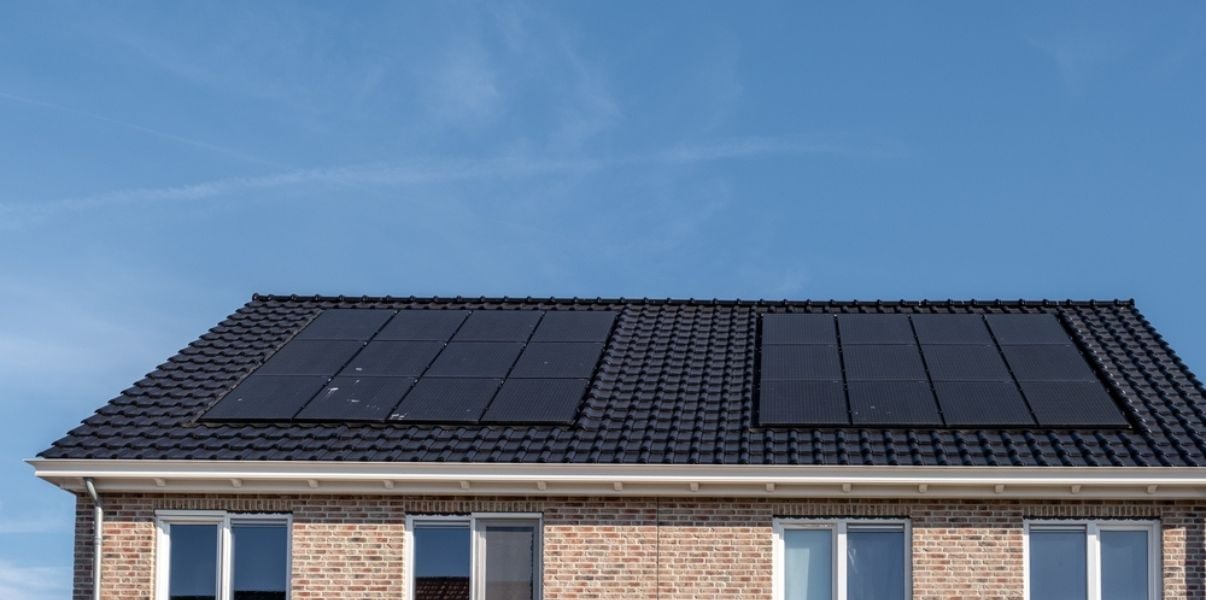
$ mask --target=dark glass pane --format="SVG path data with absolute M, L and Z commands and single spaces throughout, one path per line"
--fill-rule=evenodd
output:
M 446 525 L 438 524 L 417 524 L 414 529 L 414 600 L 470 600 L 470 559 L 471 555 L 470 530 L 467 524 Z
M 1030 534 L 1030 600 L 1084 600 L 1087 596 L 1087 566 L 1085 532 L 1080 530 L 1032 530 Z
M 233 571 L 233 592 L 235 600 L 285 600 L 288 575 L 288 556 L 287 527 L 283 524 L 245 524 L 231 526 L 232 543 L 231 560 Z
M 485 529 L 485 588 L 486 600 L 535 600 L 535 585 L 534 585 L 537 534 L 535 525 L 488 525 Z
M 906 558 L 903 530 L 859 530 L 851 528 L 847 536 L 847 600 L 904 600 L 906 587 L 904 572 Z
M 1101 557 L 1101 582 L 1102 600 L 1144 600 L 1148 599 L 1149 583 L 1149 570 L 1148 531 L 1102 531 L 1100 535 Z
M 784 531 L 785 571 L 784 600 L 831 600 L 833 596 L 833 553 L 832 532 L 828 529 L 802 529 Z
M 197 525 L 186 525 L 174 524 L 169 526 L 170 545 L 169 584 L 169 597 L 173 600 L 193 600 L 214 599 L 216 595 L 217 561 L 217 542 L 218 526 L 213 524 Z

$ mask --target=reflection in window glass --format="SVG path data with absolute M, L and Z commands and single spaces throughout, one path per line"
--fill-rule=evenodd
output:
M 784 562 L 785 575 L 784 588 L 785 600 L 828 600 L 832 598 L 833 586 L 832 531 L 828 529 L 799 529 L 785 531 L 783 536 L 785 557 Z
M 1087 595 L 1086 539 L 1084 530 L 1040 530 L 1032 529 L 1030 533 L 1030 600 L 1084 600 Z
M 1102 530 L 1100 534 L 1101 572 L 1101 600 L 1141 600 L 1147 598 L 1149 588 L 1148 575 L 1148 531 L 1108 531 Z
M 904 600 L 906 585 L 904 571 L 905 551 L 904 534 L 900 530 L 866 529 L 850 527 L 847 533 L 847 600 Z
M 468 524 L 453 524 L 416 524 L 413 531 L 414 553 L 414 600 L 470 600 L 470 529 Z
M 285 600 L 288 574 L 287 559 L 288 551 L 286 526 L 282 524 L 234 524 L 231 529 L 232 548 L 233 588 L 233 600 Z
M 212 524 L 172 524 L 167 531 L 170 539 L 169 574 L 169 597 L 173 600 L 213 600 L 216 596 L 218 525 Z
M 485 592 L 487 600 L 534 600 L 536 591 L 534 583 L 536 552 L 536 525 L 526 524 L 515 525 L 485 525 L 484 530 L 485 556 Z

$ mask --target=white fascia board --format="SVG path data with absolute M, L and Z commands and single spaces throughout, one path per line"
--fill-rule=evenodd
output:
M 542 495 L 833 497 L 957 497 L 1206 498 L 1206 467 L 928 467 L 906 466 L 579 464 L 319 462 L 315 461 L 202 461 L 31 459 L 37 476 L 73 492 L 89 477 L 102 492 L 221 493 L 345 493 L 490 495 L 507 494 Z

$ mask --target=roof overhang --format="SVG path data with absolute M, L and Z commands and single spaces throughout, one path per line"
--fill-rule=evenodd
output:
M 467 463 L 271 461 L 205 461 L 30 459 L 38 477 L 75 494 L 84 490 L 84 480 L 91 479 L 99 493 L 436 495 L 619 496 L 839 498 L 1050 498 L 1133 499 L 1206 498 L 1206 467 L 982 467 L 718 465 Z

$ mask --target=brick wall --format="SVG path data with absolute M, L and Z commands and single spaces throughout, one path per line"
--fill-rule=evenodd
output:
M 1205 502 L 1179 501 L 1126 502 L 942 501 L 631 498 L 464 498 L 296 496 L 283 497 L 128 495 L 106 496 L 103 586 L 106 600 L 153 598 L 154 544 L 154 510 L 211 509 L 257 512 L 293 513 L 293 599 L 403 598 L 403 534 L 406 514 L 489 512 L 539 512 L 544 514 L 544 590 L 546 599 L 688 599 L 771 598 L 772 520 L 775 516 L 822 517 L 904 517 L 912 522 L 914 599 L 1023 598 L 1022 522 L 1027 518 L 1159 518 L 1163 528 L 1163 582 L 1166 600 L 1206 600 Z M 91 598 L 91 503 L 81 496 L 77 507 L 75 599 Z

